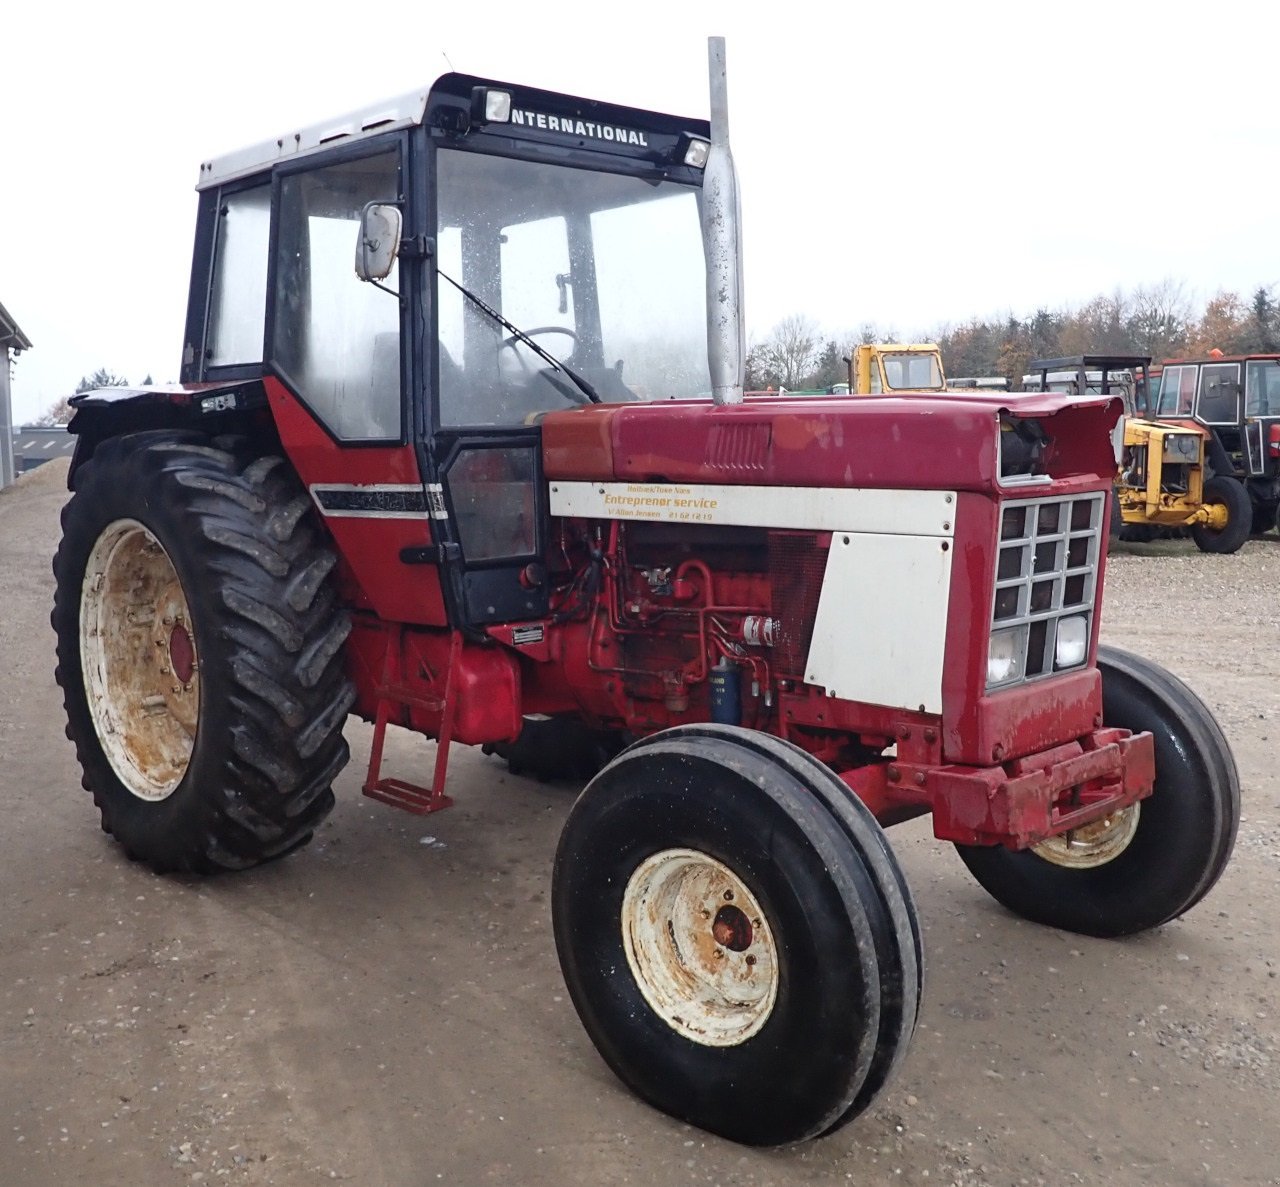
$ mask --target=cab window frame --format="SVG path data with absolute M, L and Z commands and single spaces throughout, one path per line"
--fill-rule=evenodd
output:
M 340 434 L 278 361 L 276 341 L 282 192 L 285 183 L 293 178 L 369 158 L 396 154 L 397 194 L 393 200 L 405 215 L 406 237 L 412 224 L 410 130 L 398 130 L 343 146 L 327 145 L 323 153 L 308 154 L 276 165 L 272 171 L 271 229 L 263 371 L 279 381 L 332 442 L 345 449 L 382 448 L 403 445 L 410 439 L 415 373 L 405 343 L 410 342 L 412 315 L 419 286 L 417 260 L 400 257 L 397 269 L 398 297 L 382 291 L 383 300 L 398 302 L 397 323 L 400 385 L 398 429 L 394 436 L 356 437 Z M 354 261 L 356 243 L 353 235 L 351 246 L 353 283 L 364 283 L 355 278 Z

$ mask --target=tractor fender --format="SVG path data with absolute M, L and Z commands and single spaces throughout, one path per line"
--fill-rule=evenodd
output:
M 74 478 L 80 466 L 89 459 L 102 441 L 125 434 L 154 429 L 196 429 L 209 434 L 248 433 L 276 440 L 263 380 L 256 378 L 211 382 L 99 388 L 72 397 L 69 402 L 74 411 L 67 430 L 77 437 L 68 479 L 68 487 L 74 490 Z
M 1233 477 L 1236 472 L 1235 467 L 1216 433 L 1209 430 L 1205 444 L 1205 457 L 1212 474 L 1227 477 Z

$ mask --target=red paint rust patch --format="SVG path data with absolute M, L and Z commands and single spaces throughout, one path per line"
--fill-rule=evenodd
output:
M 174 627 L 169 637 L 169 655 L 173 674 L 183 685 L 191 681 L 195 668 L 195 653 L 190 633 L 180 624 Z
M 742 952 L 751 945 L 753 938 L 753 929 L 750 921 L 742 910 L 732 905 L 724 905 L 718 912 L 713 923 L 712 931 L 717 943 L 735 952 Z

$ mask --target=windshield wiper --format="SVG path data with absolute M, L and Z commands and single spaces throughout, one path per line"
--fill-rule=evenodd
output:
M 552 369 L 564 373 L 591 403 L 600 404 L 602 400 L 592 384 L 567 365 L 556 358 L 538 344 L 527 334 L 508 320 L 504 316 L 450 276 L 437 267 L 437 274 L 447 281 L 478 308 L 549 364 Z

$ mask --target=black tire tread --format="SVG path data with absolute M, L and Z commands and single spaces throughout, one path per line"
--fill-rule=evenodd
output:
M 1014 852 L 998 847 L 956 845 L 958 853 L 980 885 L 1008 909 L 1032 921 L 1078 933 L 1110 938 L 1139 933 L 1173 921 L 1199 903 L 1223 874 L 1233 849 L 1240 819 L 1240 784 L 1229 744 L 1208 708 L 1182 681 L 1151 661 L 1105 644 L 1098 649 L 1098 666 L 1103 675 L 1103 718 L 1109 725 L 1152 730 L 1156 748 L 1156 786 L 1151 799 L 1142 801 L 1137 832 L 1125 850 L 1100 867 L 1074 870 L 1061 868 L 1030 851 Z
M 1237 839 L 1241 808 L 1239 775 L 1229 743 L 1216 719 L 1194 691 L 1170 671 L 1118 647 L 1100 643 L 1098 650 L 1098 666 L 1141 686 L 1166 704 L 1176 706 L 1181 725 L 1186 730 L 1194 751 L 1206 765 L 1205 776 L 1219 792 L 1221 812 L 1216 817 L 1217 827 L 1210 842 L 1215 858 L 1205 866 L 1200 884 L 1192 895 L 1162 923 L 1184 913 L 1201 901 L 1225 871 Z
M 1217 532 L 1201 524 L 1192 525 L 1191 532 L 1194 542 L 1201 551 L 1214 554 L 1233 554 L 1241 548 L 1252 532 L 1254 512 L 1249 492 L 1238 479 L 1226 475 L 1217 475 L 1204 482 L 1203 502 L 1224 505 L 1228 512 L 1227 525 Z
M 64 537 L 54 562 L 57 589 L 52 621 L 58 640 L 58 677 L 86 786 L 93 792 L 105 830 L 117 837 L 131 856 L 158 871 L 209 873 L 252 866 L 304 845 L 334 804 L 330 785 L 350 755 L 341 730 L 356 693 L 337 659 L 351 626 L 328 581 L 336 559 L 313 515 L 308 498 L 284 458 L 256 455 L 242 439 L 209 439 L 193 432 L 151 431 L 105 440 L 76 475 L 75 492 L 63 510 Z M 169 811 L 164 829 L 138 823 L 138 806 L 118 783 L 96 739 L 79 678 L 79 583 L 87 553 L 105 523 L 128 514 L 161 536 L 193 605 L 202 673 L 201 725 L 188 774 L 165 805 L 182 798 L 180 816 Z
M 779 761 L 816 797 L 855 847 L 873 881 L 879 900 L 863 904 L 866 910 L 883 914 L 874 932 L 881 941 L 877 953 L 881 979 L 880 1035 L 869 1072 L 850 1107 L 823 1132 L 832 1133 L 864 1112 L 889 1083 L 908 1050 L 918 1019 L 924 984 L 924 948 L 918 915 L 905 876 L 881 826 L 862 802 L 834 772 L 796 744 L 772 735 L 740 727 L 709 723 L 675 727 L 683 736 L 724 738 Z M 654 740 L 670 736 L 671 730 L 636 741 L 628 750 L 642 749 Z M 892 948 L 886 943 L 892 935 Z
M 907 955 L 895 978 L 902 990 L 886 1004 L 892 1013 L 914 1019 L 917 981 L 910 925 L 897 929 L 897 941 L 882 934 L 893 926 L 881 900 L 881 880 L 841 820 L 813 789 L 813 775 L 791 750 L 773 751 L 751 732 L 727 727 L 689 725 L 653 734 L 624 751 L 593 781 L 571 810 L 557 851 L 553 884 L 553 926 L 569 993 L 601 1055 L 633 1091 L 673 1115 L 750 1145 L 772 1145 L 803 1140 L 832 1131 L 862 1111 L 884 1069 L 883 989 L 895 976 L 880 969 L 881 952 L 891 962 Z M 577 862 L 595 863 L 595 878 L 604 877 L 611 859 L 604 856 L 637 822 L 647 837 L 642 850 L 658 838 L 687 845 L 686 819 L 711 852 L 732 865 L 738 844 L 752 851 L 757 864 L 776 842 L 792 854 L 801 835 L 814 871 L 820 870 L 827 913 L 838 897 L 840 914 L 857 940 L 853 948 L 809 948 L 812 941 L 792 932 L 792 959 L 822 962 L 829 994 L 837 980 L 858 976 L 860 988 L 804 1016 L 838 1028 L 785 1038 L 798 1017 L 794 1012 L 760 1035 L 760 1048 L 731 1048 L 714 1055 L 696 1054 L 679 1039 L 661 1056 L 667 1038 L 659 1023 L 657 1048 L 645 1036 L 649 1023 L 619 996 L 617 982 L 602 978 L 601 968 L 617 958 L 597 947 L 599 920 L 583 932 L 581 911 L 596 914 L 615 891 L 577 879 Z M 802 1085 L 783 1070 L 800 1051 L 821 1048 L 825 1065 L 820 1079 Z M 708 799 L 717 778 L 698 770 L 720 770 L 728 780 Z M 792 973 L 792 986 L 812 984 L 798 969 Z M 839 1049 L 844 1073 L 835 1075 L 831 1056 Z M 622 866 L 608 875 L 608 888 L 625 877 Z M 695 779 L 696 793 L 678 790 L 688 778 Z M 807 903 L 820 916 L 815 886 Z M 861 1018 L 857 1040 L 847 1027 Z M 896 890 L 897 879 L 889 872 L 884 881 Z

